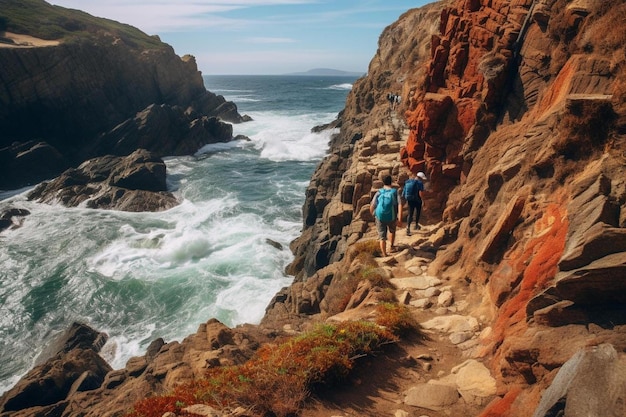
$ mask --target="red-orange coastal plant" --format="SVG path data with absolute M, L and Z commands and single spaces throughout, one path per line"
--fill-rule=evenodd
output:
M 380 324 L 364 321 L 355 321 L 320 325 L 310 332 L 286 340 L 282 342 L 263 345 L 252 359 L 241 365 L 209 369 L 205 377 L 180 386 L 167 395 L 148 398 L 138 402 L 126 417 L 161 417 L 167 410 L 179 414 L 189 404 L 205 404 L 220 408 L 243 406 L 253 411 L 255 415 L 291 416 L 299 410 L 312 391 L 321 386 L 334 384 L 346 377 L 359 357 L 373 353 L 384 345 L 399 340 L 397 335 L 416 328 L 404 306 L 385 303 L 377 308 L 382 321 Z

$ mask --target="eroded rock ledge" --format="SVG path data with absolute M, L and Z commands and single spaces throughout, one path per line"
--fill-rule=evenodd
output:
M 150 152 L 143 149 L 139 149 L 126 157 L 106 156 L 86 161 L 77 168 L 68 170 L 56 179 L 41 184 L 28 194 L 28 199 L 46 203 L 60 203 L 68 207 L 84 206 L 88 208 L 111 209 L 134 212 L 147 211 L 159 211 L 166 210 L 178 204 L 177 200 L 173 194 L 167 191 L 166 182 L 166 166 L 162 159 Z
M 383 171 L 390 172 L 400 187 L 407 168 L 424 169 L 430 178 L 423 232 L 409 237 L 400 232 L 402 251 L 376 261 L 401 302 L 411 307 L 429 336 L 421 341 L 441 357 L 415 355 L 392 364 L 422 365 L 407 372 L 417 383 L 401 397 L 398 392 L 384 414 L 403 403 L 415 414 L 479 416 L 535 417 L 626 414 L 626 317 L 623 310 L 623 231 L 626 226 L 626 140 L 625 39 L 606 36 L 606 27 L 620 27 L 625 4 L 579 0 L 457 0 L 409 12 L 385 30 L 367 76 L 356 83 L 348 99 L 340 134 L 332 140 L 330 155 L 322 162 L 307 190 L 303 236 L 294 243 L 296 282 L 276 295 L 261 326 L 230 329 L 211 320 L 181 343 L 156 341 L 144 357 L 131 359 L 124 370 L 110 372 L 101 386 L 62 402 L 64 415 L 97 416 L 118 413 L 128 404 L 153 392 L 165 392 L 178 382 L 200 374 L 205 367 L 241 362 L 253 349 L 254 344 L 283 333 L 296 334 L 317 320 L 341 320 L 367 317 L 386 292 L 364 279 L 353 290 L 345 282 L 363 266 L 351 250 L 376 237 L 366 207 Z M 405 98 L 397 114 L 388 112 L 385 96 L 391 90 Z M 459 352 L 451 357 L 443 353 L 452 343 Z

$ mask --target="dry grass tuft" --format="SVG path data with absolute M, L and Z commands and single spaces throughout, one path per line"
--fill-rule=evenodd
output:
M 377 316 L 376 323 L 388 329 L 396 335 L 403 336 L 413 332 L 417 332 L 419 328 L 419 325 L 407 307 L 396 303 L 382 303 L 377 306 Z
M 372 240 L 358 242 L 350 247 L 346 256 L 351 265 L 350 270 L 342 274 L 342 276 L 334 280 L 326 292 L 324 299 L 328 307 L 327 311 L 331 316 L 344 311 L 361 282 L 366 280 L 370 282 L 372 287 L 377 287 L 383 289 L 392 287 L 384 271 L 379 268 L 375 258 L 379 253 L 379 245 L 377 241 Z M 395 298 L 389 298 L 390 301 Z
M 506 58 L 501 54 L 493 52 L 488 54 L 484 55 L 479 64 L 478 70 L 482 73 L 485 80 L 490 81 L 494 80 L 504 73 L 508 66 L 508 62 Z
M 606 141 L 616 119 L 616 115 L 610 102 L 589 100 L 572 103 L 567 112 L 561 119 L 559 126 L 561 130 L 560 134 L 554 141 L 552 145 L 556 152 L 560 155 L 569 160 L 579 160 L 588 157 L 597 151 L 602 149 L 602 146 Z
M 365 241 L 360 241 L 350 246 L 348 250 L 347 256 L 350 262 L 352 262 L 356 259 L 360 260 L 362 264 L 377 265 L 373 258 L 381 255 L 380 246 L 377 240 L 363 240 Z
M 626 46 L 626 31 L 622 30 L 607 30 L 607 28 L 623 28 L 626 23 L 626 5 L 623 0 L 618 2 L 614 1 L 597 2 L 596 8 L 589 17 L 589 23 L 580 42 L 580 46 L 587 51 L 594 51 L 609 55 L 615 51 L 622 49 Z M 623 4 L 616 4 L 621 2 Z

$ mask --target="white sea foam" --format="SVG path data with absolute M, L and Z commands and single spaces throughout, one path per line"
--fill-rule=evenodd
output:
M 311 127 L 332 121 L 341 105 L 337 100 L 350 86 L 339 81 L 331 88 L 275 88 L 276 83 L 257 94 L 257 86 L 220 91 L 250 101 L 250 111 L 239 108 L 254 118 L 252 122 L 233 125 L 234 133 L 247 135 L 251 140 L 208 145 L 193 156 L 166 158 L 168 189 L 175 193 L 181 204 L 167 211 L 155 213 L 132 213 L 53 206 L 26 201 L 26 189 L 0 193 L 0 208 L 11 206 L 30 210 L 23 226 L 0 235 L 0 392 L 10 388 L 33 364 L 42 347 L 55 335 L 66 329 L 74 321 L 81 321 L 109 334 L 110 338 L 102 353 L 116 369 L 122 367 L 130 357 L 144 354 L 149 343 L 160 336 L 166 341 L 180 340 L 197 330 L 198 325 L 214 317 L 231 326 L 244 322 L 258 322 L 272 296 L 292 280 L 282 272 L 293 258 L 288 245 L 299 233 L 301 226 L 301 206 L 308 180 L 317 162 L 326 152 L 331 131 L 315 134 L 310 132 Z M 279 103 L 284 108 L 268 109 L 269 103 Z M 228 88 L 246 80 L 237 78 Z
M 349 83 L 343 83 L 341 84 L 337 84 L 329 86 L 328 89 L 335 90 L 351 90 L 353 86 L 353 85 Z
M 209 144 L 205 145 L 198 150 L 195 155 L 198 156 L 210 153 L 221 152 L 242 146 L 242 141 L 236 140 L 238 141 L 232 141 L 228 142 L 218 143 Z
M 266 293 L 269 289 L 273 295 L 287 284 L 289 280 L 283 279 L 284 280 L 277 279 L 270 281 L 260 281 L 254 276 L 237 276 L 232 285 L 226 290 L 221 292 L 218 296 L 215 303 L 216 307 L 226 312 L 230 313 L 231 319 L 239 323 L 258 323 L 263 316 L 268 300 L 259 298 L 258 294 Z
M 311 133 L 311 127 L 320 119 L 319 115 L 293 115 L 288 113 L 270 112 L 259 112 L 251 115 L 255 121 L 236 126 L 252 140 L 256 147 L 261 150 L 261 157 L 274 161 L 306 161 L 320 159 L 325 155 L 331 135 L 338 130 L 330 130 L 319 133 Z M 326 123 L 332 121 L 335 115 L 331 114 L 325 114 Z
M 239 96 L 236 95 L 229 98 L 229 101 L 233 101 L 239 103 L 245 102 L 250 103 L 262 102 L 261 101 L 263 100 L 249 96 L 247 96 L 243 95 Z
M 144 327 L 142 327 L 143 331 L 130 334 L 116 334 L 108 339 L 107 343 L 103 347 L 100 353 L 107 362 L 115 369 L 123 368 L 130 357 L 141 356 L 145 354 L 145 346 L 142 345 L 142 341 L 150 340 L 151 336 L 154 332 L 156 326 L 153 324 L 148 324 Z M 108 333 L 107 329 L 103 329 L 104 332 Z
M 238 93 L 242 92 L 246 93 L 250 93 L 254 92 L 254 90 L 248 89 L 237 89 L 217 88 L 210 88 L 210 92 L 211 91 L 216 94 L 229 93 L 235 92 Z
M 140 230 L 128 224 L 120 225 L 119 236 L 87 261 L 92 269 L 105 276 L 116 279 L 123 279 L 131 273 L 140 274 L 142 278 L 159 277 L 155 272 L 162 268 L 172 268 L 207 257 L 213 249 L 210 240 L 204 230 L 207 222 L 219 215 L 220 211 L 227 209 L 234 204 L 227 197 L 220 199 L 214 199 L 206 202 L 194 203 L 187 200 L 180 205 L 165 213 L 152 215 L 153 217 L 162 216 L 164 223 Z

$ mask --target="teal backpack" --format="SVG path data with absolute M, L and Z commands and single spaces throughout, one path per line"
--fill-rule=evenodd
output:
M 414 202 L 415 201 L 421 200 L 419 192 L 424 189 L 423 185 L 420 180 L 414 179 L 408 179 L 405 183 L 403 190 L 403 197 L 408 201 Z
M 376 217 L 382 222 L 389 222 L 395 220 L 396 216 L 395 209 L 396 204 L 397 193 L 395 189 L 389 189 L 381 188 L 379 191 L 379 195 L 377 201 L 375 212 Z

